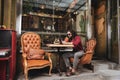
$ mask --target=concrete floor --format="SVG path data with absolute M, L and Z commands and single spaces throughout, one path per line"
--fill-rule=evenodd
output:
M 68 77 L 65 75 L 65 72 L 62 72 L 62 77 L 61 75 L 60 77 L 58 72 L 52 72 L 52 76 L 49 76 L 47 72 L 49 70 L 45 69 L 39 70 L 35 70 L 29 71 L 29 80 L 120 80 L 120 70 L 115 69 L 116 64 L 114 63 L 103 61 L 93 61 L 94 68 L 94 72 L 91 72 L 93 71 L 82 67 L 79 68 L 78 73 L 79 74 L 73 75 L 72 75 Z M 23 74 L 19 74 L 18 78 L 15 80 L 25 80 Z
M 87 75 L 91 76 L 89 75 L 94 76 L 98 74 L 94 73 L 90 70 L 84 68 L 84 70 L 82 67 L 81 71 L 80 69 L 76 75 L 72 75 L 68 77 L 65 75 L 65 72 L 62 72 L 62 76 L 60 76 L 58 72 L 52 72 L 52 74 L 50 77 L 47 72 L 46 74 L 47 70 L 46 72 L 44 70 L 40 71 L 42 70 L 33 70 L 29 72 L 29 80 L 68 80 L 69 79 L 73 80 L 75 78 L 77 80 L 76 78 L 86 76 L 86 75 L 89 76 Z M 24 80 L 24 78 L 23 74 L 20 74 L 18 78 L 16 79 L 19 80 Z M 71 78 L 72 78 L 73 79 L 71 79 Z M 102 80 L 102 79 L 101 78 L 101 80 Z

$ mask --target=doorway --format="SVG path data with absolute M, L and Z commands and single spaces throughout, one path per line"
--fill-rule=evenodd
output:
M 108 36 L 107 34 L 108 38 L 108 59 L 109 59 L 114 62 L 119 63 L 120 62 L 119 57 L 120 59 L 119 54 L 120 54 L 119 51 L 119 30 L 120 20 L 119 22 L 120 16 L 120 7 L 119 6 L 120 0 L 114 0 L 116 1 L 110 0 L 111 1 L 108 0 L 108 17 L 107 15 L 108 19 L 107 17 L 108 23 Z

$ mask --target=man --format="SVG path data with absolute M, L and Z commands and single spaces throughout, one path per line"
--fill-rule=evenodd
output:
M 77 35 L 75 31 L 71 30 L 70 29 L 67 33 L 67 36 L 64 41 L 63 44 L 73 44 L 74 45 L 73 50 L 73 52 L 69 53 L 64 53 L 63 55 L 63 59 L 65 63 L 67 69 L 66 76 L 70 76 L 71 74 L 75 74 L 76 72 L 77 67 L 79 60 L 79 59 L 84 53 L 82 45 L 80 36 Z M 74 57 L 73 66 L 71 66 L 69 59 L 70 57 Z

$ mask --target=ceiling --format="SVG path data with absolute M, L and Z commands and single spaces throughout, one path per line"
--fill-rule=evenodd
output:
M 78 11 L 85 10 L 86 8 L 86 4 L 87 0 L 23 0 L 23 7 L 24 5 L 28 5 L 28 4 L 32 7 L 32 11 L 35 12 L 43 13 L 47 14 L 51 14 L 60 15 L 62 16 L 69 12 L 70 13 L 74 13 Z

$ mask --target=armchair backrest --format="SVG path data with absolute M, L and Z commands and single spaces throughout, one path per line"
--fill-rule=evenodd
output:
M 31 32 L 28 32 L 24 33 L 21 37 L 21 41 L 22 51 L 23 53 L 27 53 L 30 48 L 36 49 L 40 49 L 41 47 L 41 43 L 40 45 L 41 41 L 40 37 L 37 33 Z
M 94 51 L 96 43 L 96 39 L 91 39 L 87 41 L 86 46 L 86 51 Z
M 91 39 L 87 41 L 86 46 L 86 51 L 82 58 L 80 59 L 80 63 L 83 64 L 89 64 L 91 62 L 93 55 L 96 44 L 96 39 Z

